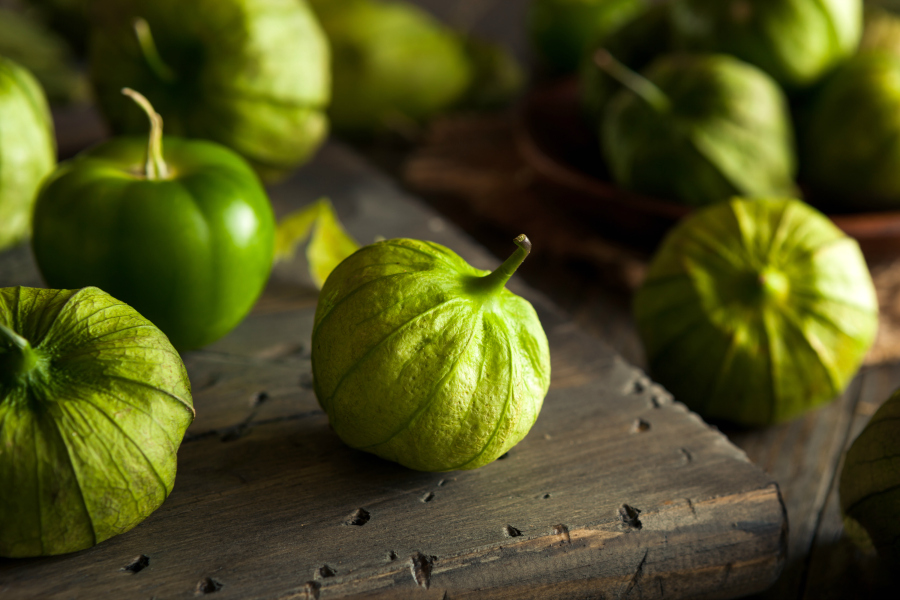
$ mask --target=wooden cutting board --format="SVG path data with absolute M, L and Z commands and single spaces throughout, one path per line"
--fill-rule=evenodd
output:
M 345 447 L 331 430 L 312 393 L 309 344 L 317 295 L 301 258 L 278 266 L 254 313 L 229 336 L 203 350 L 185 354 L 198 414 L 179 452 L 179 469 L 174 492 L 159 510 L 132 531 L 85 551 L 57 557 L 0 561 L 0 596 L 5 600 L 24 598 L 235 598 L 671 598 L 732 598 L 767 588 L 783 566 L 788 527 L 778 487 L 725 438 L 598 340 L 584 334 L 538 293 L 513 280 L 512 289 L 533 301 L 552 345 L 552 385 L 533 431 L 502 459 L 475 471 L 422 474 Z M 499 263 L 452 226 L 364 164 L 346 147 L 333 143 L 289 181 L 270 190 L 277 214 L 284 214 L 325 194 L 331 197 L 348 231 L 364 244 L 382 237 L 417 237 L 448 245 L 479 268 L 493 268 Z M 0 286 L 41 284 L 25 247 L 0 255 Z

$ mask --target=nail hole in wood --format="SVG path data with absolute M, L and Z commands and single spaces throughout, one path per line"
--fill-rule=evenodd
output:
M 149 557 L 143 554 L 136 557 L 126 566 L 121 569 L 121 571 L 125 571 L 133 573 L 137 573 L 141 571 L 145 568 L 149 566 Z
M 366 524 L 370 519 L 370 513 L 363 508 L 360 508 L 355 511 L 345 523 L 348 525 L 362 526 Z
M 522 536 L 522 531 L 510 525 L 506 525 L 504 529 L 506 536 L 512 538 Z
M 546 493 L 541 496 L 542 499 L 547 499 L 551 498 L 551 494 L 550 493 Z
M 635 508 L 627 504 L 623 504 L 618 509 L 618 514 L 620 519 L 625 526 L 638 529 L 642 529 L 642 524 L 639 518 L 640 509 Z
M 650 429 L 650 423 L 642 419 L 638 418 L 633 423 L 631 429 L 631 433 L 641 433 L 646 431 Z
M 554 525 L 552 529 L 552 535 L 562 536 L 565 543 L 570 543 L 571 541 L 569 530 L 567 526 L 560 523 L 561 524 Z
M 430 579 L 433 567 L 433 563 L 436 557 L 423 555 L 421 552 L 417 552 L 416 554 L 410 557 L 410 566 L 413 577 L 418 585 L 426 589 L 430 586 Z
M 269 394 L 265 391 L 260 391 L 253 396 L 250 401 L 251 407 L 256 407 L 261 405 L 266 402 L 269 398 Z
M 427 492 L 421 499 L 422 503 L 427 503 L 433 500 L 435 496 L 433 492 Z
M 306 600 L 318 600 L 320 595 L 320 590 L 321 586 L 318 582 L 314 581 L 307 581 L 304 586 L 304 591 L 306 595 Z
M 206 577 L 197 584 L 195 591 L 196 594 L 207 594 L 216 592 L 222 589 L 223 585 L 222 583 L 210 577 Z
M 327 578 L 332 577 L 336 575 L 336 571 L 328 565 L 326 564 L 316 569 L 316 576 L 319 578 Z
M 388 559 L 391 561 L 393 561 L 397 560 L 398 557 L 396 553 L 392 550 L 391 550 L 388 555 Z

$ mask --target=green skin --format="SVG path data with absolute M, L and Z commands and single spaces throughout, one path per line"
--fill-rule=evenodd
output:
M 664 55 L 645 71 L 646 79 L 612 64 L 609 70 L 632 88 L 619 91 L 607 105 L 600 133 L 603 153 L 616 183 L 625 188 L 695 206 L 717 203 L 733 196 L 793 195 L 795 170 L 794 141 L 786 98 L 772 79 L 753 66 L 724 55 Z
M 95 285 L 128 303 L 164 331 L 181 351 L 204 346 L 229 332 L 247 315 L 264 287 L 273 261 L 275 220 L 265 191 L 249 165 L 231 150 L 210 142 L 165 137 L 162 152 L 151 148 L 146 166 L 147 138 L 115 138 L 62 164 L 42 188 L 35 207 L 33 249 L 40 271 L 50 287 L 71 288 Z M 168 175 L 153 174 L 161 162 L 168 170 Z
M 133 528 L 161 505 L 174 486 L 177 450 L 194 415 L 187 372 L 177 352 L 160 330 L 133 309 L 98 289 L 64 290 L 0 288 L 0 449 L 0 529 L 0 557 L 22 557 L 59 554 L 84 549 Z
M 795 89 L 809 86 L 853 54 L 859 42 L 862 26 L 862 0 L 672 0 L 670 15 L 676 42 L 682 49 L 701 52 L 719 52 L 733 55 L 764 70 L 786 88 Z
M 554 72 L 562 74 L 576 72 L 588 50 L 597 39 L 606 37 L 648 9 L 649 0 L 531 0 L 527 18 L 528 32 L 532 45 L 546 65 Z
M 893 570 L 900 568 L 900 524 L 897 519 L 900 508 L 900 441 L 900 392 L 895 392 L 876 412 L 847 452 L 841 474 L 839 488 L 841 508 L 844 515 L 845 529 L 853 540 L 865 548 L 872 546 Z
M 750 200 L 736 199 L 697 211 L 671 231 L 652 260 L 646 281 L 635 296 L 634 313 L 652 374 L 680 400 L 706 418 L 750 426 L 763 426 L 791 419 L 834 398 L 845 389 L 874 340 L 879 318 L 874 286 L 857 243 L 844 234 L 823 215 L 799 200 L 763 199 Z
M 516 239 L 519 249 L 493 273 L 473 268 L 451 250 L 434 243 L 408 239 L 388 240 L 364 247 L 342 262 L 330 275 L 321 292 L 313 328 L 312 363 L 316 394 L 337 433 L 346 444 L 421 471 L 443 471 L 478 468 L 500 457 L 523 438 L 534 424 L 551 381 L 548 341 L 532 305 L 503 286 L 531 249 L 526 237 Z
M 56 150 L 53 126 L 47 101 L 38 83 L 29 72 L 12 61 L 0 56 L 0 251 L 25 239 L 31 232 L 31 212 L 38 189 L 42 181 L 53 169 L 56 163 Z
M 330 95 L 329 49 L 327 41 L 308 5 L 301 0 L 98 0 L 97 14 L 103 17 L 92 33 L 90 58 L 91 77 L 99 105 L 116 133 L 133 134 L 144 130 L 146 119 L 137 108 L 122 103 L 118 91 L 127 85 L 144 93 L 163 117 L 169 132 L 176 135 L 213 140 L 234 150 L 247 159 L 264 179 L 277 180 L 307 160 L 323 141 L 329 129 L 325 111 Z M 136 17 L 145 18 L 151 35 L 144 35 L 143 50 L 133 24 Z
M 831 77 L 813 105 L 803 145 L 803 179 L 826 200 L 839 209 L 896 209 L 900 204 L 900 57 L 885 52 L 869 51 L 857 55 Z
M 466 93 L 473 74 L 462 40 L 417 7 L 401 2 L 365 0 L 319 0 L 312 3 L 332 44 L 334 90 L 329 113 L 334 129 L 344 135 L 365 137 L 384 129 L 402 128 L 412 122 L 423 121 L 453 106 Z

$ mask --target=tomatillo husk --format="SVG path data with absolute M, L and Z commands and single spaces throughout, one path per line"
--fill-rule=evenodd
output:
M 0 525 L 0 557 L 21 557 L 58 554 L 85 549 L 135 527 L 162 504 L 173 488 L 176 470 L 176 452 L 194 415 L 188 377 L 180 357 L 163 333 L 135 310 L 98 289 L 58 290 L 21 288 L 0 288 Z
M 507 290 L 504 285 L 531 248 L 525 235 L 516 237 L 517 251 L 493 273 L 473 268 L 451 250 L 434 243 L 408 239 L 387 240 L 364 247 L 342 262 L 329 276 L 321 292 L 312 336 L 312 365 L 315 392 L 334 430 L 346 444 L 417 470 L 440 471 L 477 468 L 496 460 L 525 436 L 537 418 L 550 383 L 549 343 L 531 303 Z
M 684 403 L 705 417 L 750 426 L 762 426 L 791 419 L 838 396 L 852 379 L 874 339 L 878 323 L 878 307 L 874 286 L 858 245 L 818 211 L 796 199 L 735 199 L 692 213 L 670 232 L 653 258 L 646 280 L 635 297 L 634 314 L 652 375 Z

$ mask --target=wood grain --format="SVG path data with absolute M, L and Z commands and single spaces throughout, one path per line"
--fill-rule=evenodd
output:
M 160 509 L 134 530 L 89 550 L 61 557 L 0 561 L 0 594 L 4 599 L 124 597 L 189 598 L 214 593 L 216 598 L 503 598 L 660 597 L 728 598 L 767 588 L 781 571 L 787 542 L 787 525 L 778 487 L 719 432 L 707 426 L 603 342 L 584 333 L 541 295 L 515 280 L 511 286 L 534 302 L 551 342 L 553 382 L 540 417 L 531 433 L 502 460 L 470 472 L 419 473 L 345 447 L 329 428 L 312 392 L 308 345 L 316 298 L 302 260 L 278 266 L 266 293 L 251 316 L 232 334 L 201 351 L 186 354 L 198 414 L 179 452 L 179 471 L 174 492 Z M 331 143 L 314 163 L 271 193 L 279 215 L 328 193 L 351 234 L 366 242 L 378 235 L 421 237 L 448 244 L 477 266 L 489 268 L 499 263 L 453 227 L 367 167 L 344 147 Z M 14 253 L 0 258 L 0 283 L 8 285 L 35 278 L 27 259 Z

